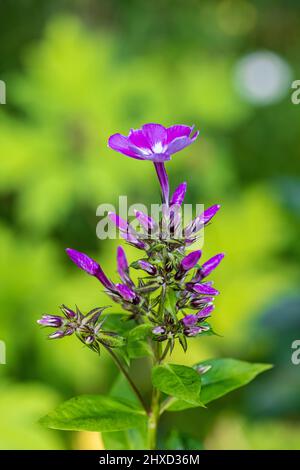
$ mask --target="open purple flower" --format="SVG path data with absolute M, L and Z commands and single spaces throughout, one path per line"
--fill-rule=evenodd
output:
M 194 126 L 176 125 L 166 128 L 160 124 L 150 123 L 144 125 L 139 130 L 131 129 L 128 136 L 118 133 L 111 136 L 108 141 L 108 146 L 114 150 L 132 158 L 143 160 L 149 160 L 156 163 L 170 160 L 171 155 L 179 151 L 193 143 L 199 135 L 198 131 L 192 134 Z
M 125 155 L 136 159 L 152 161 L 155 167 L 162 191 L 163 198 L 163 202 L 168 205 L 169 203 L 169 186 L 168 177 L 165 169 L 164 162 L 171 159 L 171 155 L 183 149 L 193 143 L 199 135 L 199 131 L 193 132 L 194 126 L 176 125 L 166 128 L 160 124 L 150 123 L 142 126 L 142 128 L 136 130 L 132 129 L 127 137 L 119 133 L 111 136 L 108 141 L 108 146 L 114 150 Z

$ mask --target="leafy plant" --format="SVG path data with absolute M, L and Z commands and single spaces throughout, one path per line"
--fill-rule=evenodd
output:
M 119 245 L 117 252 L 117 267 L 121 282 L 115 284 L 105 274 L 99 263 L 85 254 L 70 248 L 66 250 L 69 257 L 77 266 L 100 281 L 109 297 L 123 308 L 124 316 L 106 313 L 104 307 L 98 307 L 85 314 L 77 307 L 72 309 L 64 305 L 61 308 L 63 315 L 45 315 L 37 322 L 43 326 L 55 328 L 54 332 L 49 335 L 49 339 L 58 339 L 75 334 L 86 347 L 99 354 L 102 348 L 106 349 L 117 365 L 130 387 L 130 392 L 121 382 L 118 386 L 123 392 L 113 390 L 111 396 L 79 396 L 67 401 L 40 421 L 50 428 L 66 430 L 81 430 L 119 433 L 114 435 L 120 446 L 129 441 L 128 429 L 137 447 L 157 449 L 157 431 L 160 417 L 164 412 L 181 410 L 193 407 L 200 407 L 247 383 L 270 366 L 262 364 L 251 364 L 231 359 L 208 360 L 191 367 L 166 362 L 178 342 L 186 353 L 190 339 L 214 333 L 208 321 L 214 309 L 214 298 L 220 293 L 207 278 L 222 261 L 224 254 L 220 253 L 201 264 L 202 250 L 188 252 L 189 247 L 201 238 L 204 229 L 220 209 L 220 205 L 214 205 L 199 214 L 183 228 L 182 207 L 187 187 L 186 183 L 181 183 L 170 197 L 169 182 L 165 164 L 173 154 L 193 143 L 199 135 L 189 126 L 177 125 L 166 128 L 158 124 L 146 124 L 140 129 L 131 131 L 128 137 L 116 133 L 109 138 L 109 147 L 134 159 L 153 161 L 162 192 L 162 202 L 159 221 L 139 210 L 135 211 L 135 218 L 130 223 L 115 213 L 109 213 L 109 219 L 119 230 L 121 237 L 129 244 L 143 252 L 143 256 L 129 266 L 124 249 Z M 130 366 L 132 359 L 147 357 L 152 363 L 152 396 L 150 404 L 140 391 L 131 375 Z M 138 270 L 139 276 L 136 283 L 132 280 L 131 269 Z M 106 438 L 107 445 L 112 445 L 112 439 Z

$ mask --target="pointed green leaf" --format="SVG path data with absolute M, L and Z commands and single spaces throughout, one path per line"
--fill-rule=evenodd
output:
M 201 379 L 199 374 L 192 368 L 187 366 L 171 364 L 165 364 L 154 367 L 152 371 L 152 379 L 153 385 L 161 391 L 180 400 L 184 400 L 195 405 L 199 402 L 200 391 L 201 387 Z
M 234 390 L 247 384 L 255 378 L 259 374 L 273 367 L 268 364 L 250 363 L 233 359 L 224 359 L 213 359 L 204 361 L 194 367 L 211 365 L 211 369 L 200 377 L 202 386 L 200 396 L 202 403 L 206 404 Z M 166 408 L 169 411 L 178 411 L 193 407 L 194 406 L 182 400 L 172 400 Z
M 54 410 L 40 420 L 41 424 L 53 429 L 84 431 L 95 431 L 99 432 L 106 431 L 116 431 L 133 428 L 141 426 L 145 423 L 146 419 L 145 413 L 140 409 L 126 402 L 109 397 L 97 395 L 82 395 L 71 399 L 61 404 Z

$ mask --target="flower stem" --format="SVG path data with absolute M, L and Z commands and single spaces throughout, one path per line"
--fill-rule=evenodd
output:
M 156 449 L 157 441 L 157 431 L 160 414 L 160 392 L 158 389 L 154 388 L 153 389 L 151 405 L 151 410 L 148 421 L 148 449 L 150 450 L 154 450 Z
M 112 357 L 114 361 L 127 380 L 133 391 L 140 402 L 146 413 L 149 414 L 149 411 L 146 403 L 140 392 L 130 376 L 128 372 L 117 355 L 112 351 L 109 347 L 105 346 L 106 349 Z

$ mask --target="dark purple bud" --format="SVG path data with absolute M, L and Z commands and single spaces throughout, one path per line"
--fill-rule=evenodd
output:
M 158 327 L 154 327 L 152 331 L 153 334 L 158 335 L 164 334 L 166 332 L 165 328 L 161 326 L 156 326 Z
M 107 278 L 99 264 L 94 260 L 87 255 L 78 251 L 73 249 L 67 248 L 66 252 L 70 258 L 78 267 L 86 272 L 91 275 L 95 277 L 108 289 L 113 289 L 114 287 L 113 283 Z
M 184 333 L 186 336 L 191 337 L 196 336 L 201 333 L 209 330 L 209 327 L 207 326 L 203 326 L 199 327 L 197 326 L 193 326 L 188 328 L 184 331 Z
M 52 327 L 56 328 L 62 326 L 63 324 L 63 318 L 59 316 L 51 315 L 46 315 L 48 314 L 44 315 L 43 315 L 41 319 L 37 320 L 37 323 L 43 326 L 48 327 Z
M 214 256 L 204 263 L 200 269 L 197 272 L 195 277 L 197 281 L 198 281 L 206 277 L 217 267 L 224 257 L 226 255 L 223 253 L 221 253 Z
M 87 336 L 85 339 L 85 343 L 88 345 L 91 345 L 94 341 L 95 340 L 94 336 L 90 335 L 91 336 Z
M 182 322 L 186 328 L 187 327 L 194 326 L 198 321 L 198 320 L 197 316 L 192 314 L 187 314 L 182 320 Z
M 61 330 L 59 330 L 53 333 L 48 336 L 49 339 L 59 339 L 65 336 L 65 332 Z
M 181 267 L 184 271 L 188 271 L 191 269 L 196 265 L 200 258 L 202 253 L 201 250 L 197 250 L 197 251 L 192 252 L 185 256 L 181 262 L 180 268 Z
M 185 335 L 189 337 L 193 337 L 198 335 L 198 334 L 202 332 L 202 327 L 194 326 L 187 328 L 184 332 Z
M 64 332 L 64 336 L 68 336 L 73 334 L 74 332 L 74 327 L 67 327 Z
M 157 271 L 157 268 L 153 265 L 147 261 L 143 260 L 139 260 L 137 263 L 140 268 L 145 271 L 151 275 L 156 275 Z
M 197 313 L 197 319 L 199 320 L 203 320 L 211 315 L 212 311 L 216 308 L 215 307 L 214 305 L 209 305 L 207 306 Z
M 198 283 L 194 284 L 193 283 L 191 289 L 200 294 L 216 296 L 217 294 L 218 296 L 220 292 L 211 286 L 203 283 L 202 284 Z M 188 283 L 190 288 L 190 284 L 192 283 Z
M 187 183 L 185 182 L 183 182 L 176 188 L 171 198 L 170 204 L 171 206 L 174 205 L 181 206 L 183 202 L 187 188 Z
M 129 301 L 133 301 L 137 298 L 136 294 L 131 288 L 124 284 L 116 284 L 115 286 L 118 292 L 124 300 Z
M 154 164 L 159 181 L 161 187 L 163 203 L 167 205 L 168 207 L 169 201 L 169 183 L 167 174 L 164 163 L 162 162 L 154 162 Z
M 64 305 L 63 305 L 60 307 L 65 316 L 69 319 L 73 319 L 77 317 L 77 314 L 71 309 Z
M 152 218 L 141 211 L 139 211 L 135 210 L 135 215 L 138 220 L 143 228 L 147 231 L 149 230 L 153 230 L 157 228 L 157 225 L 153 218 Z
M 202 364 L 195 366 L 195 370 L 201 375 L 202 375 L 208 372 L 212 367 L 211 365 L 200 365 Z

